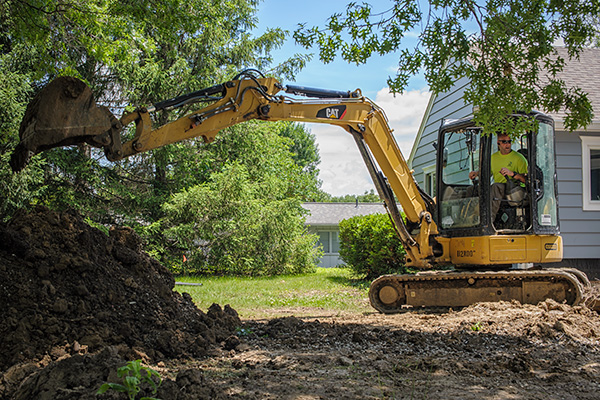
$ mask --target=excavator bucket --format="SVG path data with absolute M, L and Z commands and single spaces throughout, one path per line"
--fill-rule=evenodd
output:
M 52 148 L 82 143 L 87 143 L 97 147 L 102 147 L 102 141 L 113 124 L 118 122 L 112 113 L 105 107 L 97 106 L 90 88 L 82 81 L 74 77 L 64 76 L 55 79 L 41 90 L 28 105 L 19 132 L 20 141 L 12 154 L 10 163 L 14 172 L 22 170 L 33 155 Z

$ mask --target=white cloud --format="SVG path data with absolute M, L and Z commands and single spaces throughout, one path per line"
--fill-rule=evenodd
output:
M 361 194 L 374 188 L 372 181 L 351 135 L 341 128 L 329 125 L 315 124 L 307 124 L 316 138 L 321 158 L 319 178 L 323 181 L 322 187 L 324 191 L 336 196 L 348 194 Z M 387 116 L 395 138 L 404 156 L 408 158 L 430 96 L 430 92 L 426 90 L 412 90 L 395 96 L 389 93 L 389 89 L 385 88 L 377 92 L 374 102 L 384 109 Z

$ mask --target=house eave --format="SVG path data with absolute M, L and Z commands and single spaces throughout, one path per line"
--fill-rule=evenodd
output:
M 581 128 L 576 131 L 580 133 L 585 132 L 600 132 L 600 120 L 595 120 L 585 128 Z M 563 119 L 555 118 L 555 130 L 558 131 L 567 131 L 564 124 L 564 120 Z

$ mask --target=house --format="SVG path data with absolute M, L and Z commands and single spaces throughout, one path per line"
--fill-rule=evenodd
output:
M 568 61 L 566 48 L 557 47 L 557 52 L 568 62 L 561 76 L 568 87 L 577 86 L 587 92 L 596 113 L 593 121 L 586 129 L 569 133 L 564 127 L 564 113 L 549 114 L 555 119 L 559 214 L 560 228 L 564 246 L 563 262 L 558 265 L 577 268 L 584 271 L 591 277 L 600 278 L 600 49 L 586 49 L 581 55 L 580 59 Z M 469 87 L 469 80 L 459 79 L 449 91 L 432 95 L 413 146 L 408 162 L 418 183 L 431 195 L 435 195 L 435 152 L 432 147 L 437 138 L 439 128 L 443 120 L 464 118 L 472 115 L 472 105 L 465 103 L 462 97 L 465 89 Z
M 309 233 L 317 234 L 319 238 L 319 245 L 323 247 L 324 254 L 319 263 L 319 267 L 335 267 L 344 263 L 339 257 L 339 225 L 340 221 L 356 216 L 361 216 L 382 213 L 386 213 L 385 206 L 381 203 L 311 203 L 303 203 L 303 208 L 307 209 L 306 223 Z

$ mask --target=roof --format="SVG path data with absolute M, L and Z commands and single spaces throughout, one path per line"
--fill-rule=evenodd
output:
M 568 88 L 574 87 L 578 87 L 588 94 L 588 98 L 591 102 L 595 113 L 594 122 L 598 122 L 600 115 L 598 111 L 600 108 L 600 48 L 587 48 L 581 51 L 579 58 L 570 60 L 566 47 L 554 47 L 559 56 L 565 60 L 565 68 L 558 74 L 558 78 L 562 79 Z M 563 109 L 556 113 L 550 113 L 551 116 L 557 120 L 563 120 L 566 115 Z
M 339 225 L 340 221 L 356 216 L 371 215 L 371 214 L 386 213 L 386 209 L 382 203 L 303 203 L 302 205 L 309 213 L 306 218 L 306 224 L 311 226 L 328 225 Z

